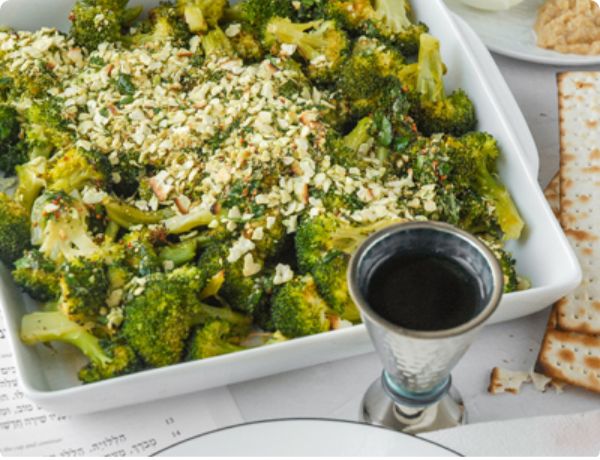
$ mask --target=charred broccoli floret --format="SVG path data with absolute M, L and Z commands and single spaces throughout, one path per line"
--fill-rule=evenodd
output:
M 413 110 L 411 114 L 416 121 L 420 131 L 427 135 L 435 133 L 447 133 L 455 135 L 461 135 L 474 129 L 476 122 L 476 116 L 473 104 L 465 92 L 459 89 L 447 96 L 443 84 L 444 65 L 441 59 L 439 40 L 428 34 L 422 34 L 421 39 L 421 46 L 419 52 L 418 66 Z
M 40 252 L 36 249 L 25 251 L 22 257 L 15 262 L 15 267 L 12 273 L 15 282 L 28 294 L 34 299 L 43 302 L 57 300 L 60 295 L 60 288 L 59 283 L 60 277 L 55 263 L 47 258 Z
M 31 218 L 32 226 L 31 241 L 45 256 L 54 261 L 70 260 L 80 257 L 92 257 L 101 250 L 88 232 L 87 219 L 88 210 L 81 202 L 63 192 L 46 192 L 34 202 Z
M 92 152 L 73 147 L 54 157 L 49 161 L 46 174 L 46 182 L 48 190 L 62 191 L 69 193 L 74 190 L 80 190 L 87 184 L 96 185 L 102 188 L 107 179 L 110 175 L 110 166 L 106 157 L 98 152 Z
M 191 32 L 204 34 L 210 29 L 216 27 L 219 21 L 223 17 L 224 10 L 228 3 L 227 0 L 177 0 L 177 7 L 180 13 L 184 18 Z
M 11 265 L 22 256 L 25 249 L 27 249 L 30 243 L 30 221 L 29 214 L 25 207 L 20 204 L 4 193 L 0 192 L 0 260 L 7 265 Z
M 127 346 L 101 341 L 82 326 L 75 322 L 70 320 L 60 312 L 35 312 L 25 315 L 22 319 L 20 336 L 23 342 L 28 345 L 32 345 L 56 341 L 70 344 L 80 349 L 83 354 L 90 360 L 90 364 L 80 371 L 80 379 L 87 383 L 126 374 L 140 370 L 140 364 L 135 355 Z
M 246 347 L 239 345 L 240 339 L 239 334 L 234 330 L 230 324 L 224 321 L 212 321 L 202 327 L 194 331 L 188 345 L 188 349 L 186 357 L 187 360 L 197 360 L 244 350 Z
M 70 319 L 85 324 L 89 322 L 93 323 L 97 321 L 102 309 L 105 305 L 109 284 L 103 263 L 79 257 L 63 263 L 60 267 L 60 285 L 61 295 L 58 308 Z
M 133 151 L 119 152 L 119 160 L 118 164 L 111 164 L 111 173 L 108 178 L 112 191 L 118 196 L 122 198 L 127 198 L 135 195 L 140 187 L 140 181 L 146 171 L 144 166 L 138 162 L 139 155 L 138 152 Z
M 17 111 L 13 107 L 6 105 L 0 105 L 0 171 L 10 175 L 14 174 L 15 167 L 28 161 L 28 156 L 26 147 L 21 138 L 21 125 L 19 120 Z
M 78 0 L 75 5 L 69 17 L 72 23 L 70 34 L 78 45 L 86 48 L 91 51 L 96 49 L 102 42 L 115 43 L 122 42 L 125 38 L 124 30 L 144 11 L 142 6 L 127 8 L 128 0 Z
M 270 19 L 266 27 L 265 42 L 268 47 L 285 44 L 296 46 L 299 54 L 307 62 L 307 73 L 310 78 L 318 82 L 331 82 L 336 76 L 336 72 L 340 68 L 346 57 L 349 45 L 349 41 L 345 33 L 340 29 L 335 21 L 314 21 L 306 23 L 294 23 L 288 18 L 275 17 Z

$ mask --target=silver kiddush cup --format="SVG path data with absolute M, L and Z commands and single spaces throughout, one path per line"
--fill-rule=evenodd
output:
M 436 222 L 413 222 L 393 225 L 375 233 L 362 243 L 351 259 L 348 271 L 348 284 L 351 297 L 358 307 L 376 351 L 383 364 L 383 374 L 370 387 L 364 397 L 361 410 L 361 420 L 410 433 L 416 433 L 446 428 L 466 423 L 464 406 L 458 393 L 451 385 L 451 371 L 466 351 L 486 321 L 497 308 L 503 292 L 503 273 L 495 256 L 483 243 L 473 236 L 450 225 Z M 455 327 L 441 330 L 416 330 L 404 328 L 387 320 L 377 313 L 377 305 L 370 305 L 367 300 L 369 287 L 377 268 L 390 259 L 405 255 L 438 256 L 454 260 L 476 277 L 481 289 L 481 299 L 470 318 Z

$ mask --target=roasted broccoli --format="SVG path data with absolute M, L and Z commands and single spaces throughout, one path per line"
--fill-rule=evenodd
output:
M 31 218 L 32 224 L 32 232 L 31 241 L 33 245 L 38 246 L 40 250 L 45 256 L 54 261 L 72 260 L 78 257 L 90 257 L 99 253 L 100 249 L 89 234 L 86 220 L 88 212 L 84 204 L 71 196 L 59 191 L 60 192 L 46 192 L 34 202 Z
M 176 6 L 170 3 L 164 2 L 149 11 L 149 20 L 136 27 L 136 33 L 127 39 L 134 46 L 143 45 L 151 43 L 163 43 L 170 40 L 175 47 L 183 47 L 187 46 L 192 35 L 188 26 Z
M 157 367 L 172 364 L 181 361 L 187 339 L 193 326 L 207 322 L 213 319 L 223 319 L 234 324 L 250 324 L 251 320 L 243 315 L 235 313 L 224 307 L 211 307 L 200 303 L 198 297 L 206 284 L 206 277 L 201 270 L 190 266 L 177 269 L 167 274 L 155 273 L 143 278 L 143 284 L 134 285 L 130 298 L 124 303 L 124 320 L 121 330 L 123 335 L 138 354 L 147 364 Z
M 227 5 L 227 0 L 177 0 L 177 7 L 180 13 L 184 18 L 191 32 L 203 34 L 216 27 L 224 12 L 224 10 Z
M 349 46 L 349 41 L 345 33 L 340 29 L 335 21 L 314 21 L 306 23 L 294 23 L 288 18 L 275 17 L 270 19 L 266 27 L 265 38 L 266 47 L 279 46 L 286 44 L 294 46 L 307 64 L 307 72 L 309 77 L 318 82 L 331 82 L 335 77 L 337 71 L 345 60 Z
M 381 39 L 398 48 L 403 54 L 410 55 L 416 54 L 419 48 L 419 37 L 428 31 L 427 25 L 421 23 L 415 24 L 411 19 L 412 12 L 409 0 L 331 0 L 326 9 L 328 15 L 338 19 L 348 29 L 357 34 L 363 34 Z
M 74 190 L 81 190 L 86 184 L 95 185 L 102 188 L 110 175 L 110 167 L 107 157 L 99 153 L 87 151 L 74 147 L 54 156 L 48 163 L 45 177 L 48 190 L 62 191 L 69 193 Z
M 34 345 L 39 343 L 58 342 L 68 343 L 80 349 L 83 354 L 90 360 L 90 364 L 82 369 L 79 376 L 82 381 L 88 383 L 95 381 L 114 377 L 141 370 L 141 366 L 137 358 L 128 346 L 101 341 L 93 335 L 84 327 L 75 322 L 70 320 L 62 312 L 35 312 L 23 316 L 21 326 L 21 340 L 28 345 Z
M 33 204 L 43 189 L 46 185 L 45 177 L 47 169 L 47 160 L 43 157 L 37 157 L 22 165 L 17 166 L 16 171 L 18 182 L 17 188 L 15 192 L 15 200 L 26 208 L 29 213 L 31 211 Z
M 117 43 L 125 40 L 124 30 L 144 11 L 142 6 L 127 8 L 128 0 L 78 0 L 75 5 L 69 17 L 72 23 L 70 34 L 78 45 L 86 48 L 91 51 L 96 49 L 102 42 Z
M 496 141 L 491 135 L 481 132 L 473 132 L 467 134 L 459 139 L 460 145 L 457 146 L 455 153 L 455 165 L 463 180 L 468 182 L 466 186 L 484 200 L 488 200 L 493 206 L 495 215 L 500 227 L 506 239 L 518 239 L 524 227 L 524 223 L 507 189 L 499 180 L 497 169 L 497 162 L 500 156 L 500 152 Z
M 257 33 L 260 38 L 268 21 L 273 17 L 286 18 L 291 18 L 295 12 L 291 0 L 245 0 L 234 5 L 226 9 L 225 14 L 225 19 L 235 22 L 247 24 Z
M 61 103 L 55 98 L 48 98 L 38 99 L 24 112 L 24 138 L 28 148 L 30 158 L 43 157 L 48 158 L 57 151 L 71 144 L 72 140 L 71 133 L 67 127 L 67 123 L 61 115 Z
M 246 348 L 240 345 L 240 337 L 228 322 L 222 321 L 212 321 L 194 331 L 189 342 L 186 357 L 187 360 L 197 360 L 244 350 Z
M 30 243 L 30 218 L 27 209 L 23 206 L 4 193 L 0 192 L 0 260 L 7 265 L 11 265 L 22 256 L 24 250 L 27 249 Z
M 444 66 L 441 58 L 439 40 L 428 34 L 422 34 L 418 61 L 416 81 L 414 91 L 414 102 L 411 113 L 420 131 L 427 135 L 435 133 L 447 133 L 455 135 L 461 135 L 474 129 L 476 122 L 476 116 L 474 106 L 465 92 L 461 88 L 446 96 L 443 80 Z
M 312 276 L 306 275 L 297 277 L 286 283 L 274 293 L 272 301 L 272 311 L 274 327 L 287 337 L 291 338 L 309 335 L 327 331 L 331 329 L 331 321 L 330 316 L 338 316 L 337 312 L 330 308 L 320 296 Z
M 24 252 L 23 257 L 16 260 L 12 274 L 15 281 L 22 289 L 34 299 L 43 302 L 58 300 L 61 291 L 59 286 L 60 274 L 58 273 L 56 264 L 47 258 L 35 248 Z
M 26 147 L 21 138 L 22 134 L 21 125 L 19 120 L 17 111 L 13 107 L 6 105 L 0 105 L 0 171 L 10 175 L 15 174 L 15 167 L 28 161 L 28 155 Z
M 311 272 L 319 293 L 331 308 L 335 312 L 342 318 L 353 323 L 360 323 L 360 314 L 349 294 L 346 278 L 348 265 L 350 257 L 349 255 L 340 251 L 333 250 L 324 256 L 313 268 Z
M 217 26 L 209 32 L 201 37 L 201 42 L 204 52 L 208 56 L 235 56 L 235 51 L 231 42 L 225 33 Z

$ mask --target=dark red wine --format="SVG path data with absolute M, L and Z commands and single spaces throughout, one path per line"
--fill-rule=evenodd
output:
M 483 303 L 483 291 L 478 277 L 467 268 L 453 259 L 439 255 L 419 254 L 404 254 L 388 259 L 376 268 L 368 287 L 367 299 L 371 308 L 387 320 L 401 327 L 414 330 L 428 331 L 450 329 L 468 321 L 476 315 Z

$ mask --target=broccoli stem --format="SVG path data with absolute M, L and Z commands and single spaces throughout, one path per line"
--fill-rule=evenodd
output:
M 117 236 L 120 229 L 120 227 L 116 222 L 112 221 L 110 221 L 107 225 L 106 229 L 104 233 L 106 238 L 111 241 L 115 241 Z
M 198 241 L 194 238 L 192 238 L 172 245 L 163 247 L 159 253 L 159 257 L 162 262 L 170 261 L 177 267 L 192 261 L 196 258 L 198 245 Z
M 205 303 L 200 303 L 195 309 L 192 315 L 194 324 L 203 324 L 212 320 L 221 320 L 233 325 L 245 327 L 249 327 L 252 322 L 252 318 L 250 317 L 234 311 L 228 307 L 217 307 L 209 305 Z
M 25 164 L 16 167 L 16 172 L 18 180 L 18 185 L 15 194 L 15 200 L 24 206 L 29 211 L 31 211 L 34 202 L 37 198 L 44 187 L 46 183 L 40 177 L 46 170 L 46 159 L 39 157 Z
M 172 234 L 177 234 L 186 233 L 198 227 L 205 226 L 211 223 L 215 217 L 209 210 L 201 208 L 196 208 L 191 210 L 188 214 L 182 215 L 177 215 L 164 220 L 164 224 L 167 231 Z
M 225 279 L 225 271 L 221 270 L 210 279 L 207 284 L 199 295 L 200 299 L 206 299 L 211 297 L 216 296 L 223 284 Z
M 370 224 L 358 226 L 344 225 L 338 228 L 331 236 L 331 248 L 350 254 L 354 252 L 364 239 L 373 233 L 393 224 L 404 222 L 404 219 L 397 219 L 380 221 Z
M 73 321 L 69 320 L 63 313 L 51 311 L 36 312 L 25 315 L 22 319 L 21 328 L 21 338 L 24 343 L 30 345 L 53 341 L 58 341 L 71 344 L 79 348 L 94 364 L 102 366 L 106 365 L 111 362 L 111 358 L 106 355 L 99 343 L 98 339 L 90 333 L 83 327 Z
M 342 142 L 343 146 L 349 149 L 354 152 L 358 152 L 361 146 L 367 142 L 371 139 L 370 131 L 373 125 L 373 121 L 371 117 L 367 117 L 360 120 L 357 125 L 349 134 L 344 137 Z
M 143 225 L 157 224 L 172 215 L 172 211 L 168 210 L 150 211 L 143 211 L 133 206 L 123 203 L 111 198 L 106 198 L 103 203 L 110 220 L 127 229 L 133 226 L 142 224 Z
M 446 98 L 443 82 L 444 66 L 441 57 L 439 40 L 428 34 L 422 34 L 420 38 L 420 46 L 418 58 L 418 72 L 416 88 L 421 97 L 425 100 L 437 102 Z

